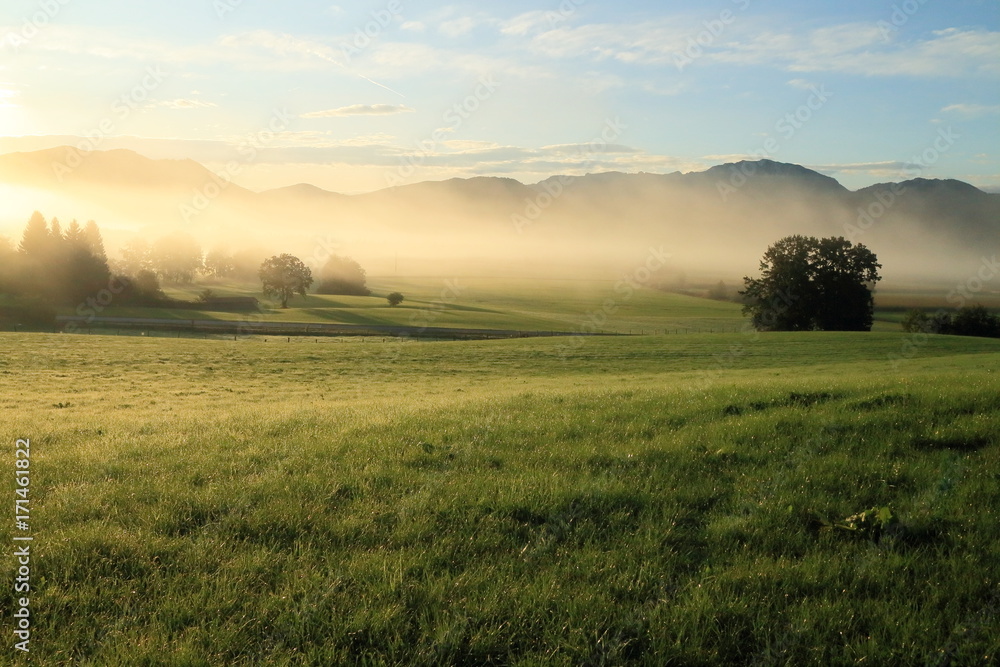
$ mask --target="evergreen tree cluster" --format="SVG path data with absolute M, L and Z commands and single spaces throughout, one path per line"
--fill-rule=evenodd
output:
M 82 226 L 74 220 L 64 230 L 56 217 L 48 222 L 37 210 L 29 220 L 17 249 L 0 247 L 0 267 L 0 292 L 30 299 L 37 299 L 52 305 L 74 305 L 105 288 L 111 277 L 100 229 L 93 220 Z

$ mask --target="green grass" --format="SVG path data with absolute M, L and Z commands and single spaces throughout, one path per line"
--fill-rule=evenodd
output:
M 616 282 L 610 281 L 537 280 L 441 278 L 374 278 L 369 282 L 374 295 L 367 297 L 310 295 L 292 298 L 287 309 L 283 309 L 259 292 L 258 284 L 232 282 L 213 283 L 209 286 L 219 296 L 253 295 L 266 305 L 254 318 L 272 321 L 374 325 L 389 325 L 576 332 L 595 328 L 614 333 L 649 333 L 653 331 L 738 331 L 744 324 L 739 305 L 649 289 L 615 290 Z M 228 312 L 212 312 L 182 309 L 117 307 L 113 304 L 99 314 L 112 317 L 150 317 L 183 320 L 200 319 L 239 320 L 247 316 Z M 185 300 L 196 300 L 204 285 L 172 286 L 165 290 L 169 297 Z M 394 308 L 388 305 L 384 295 L 398 290 L 407 297 L 402 305 Z M 72 309 L 65 309 L 59 314 L 72 315 Z
M 305 665 L 374 664 L 923 665 L 952 652 L 954 665 L 993 660 L 1000 646 L 1000 377 L 1000 340 L 873 334 L 688 335 L 602 339 L 545 339 L 455 343 L 319 340 L 181 340 L 93 336 L 0 334 L 0 414 L 9 438 L 32 437 L 33 662 L 48 665 Z M 889 506 L 901 522 L 878 539 L 818 527 L 870 508 Z M 11 619 L 11 598 L 0 598 L 0 616 Z
M 264 305 L 261 313 L 246 314 L 179 309 L 117 307 L 113 304 L 99 314 L 116 317 L 148 317 L 178 320 L 207 319 L 231 321 L 251 317 L 255 320 L 366 325 L 388 325 L 575 332 L 597 330 L 615 333 L 737 332 L 747 325 L 738 304 L 649 289 L 626 290 L 613 281 L 583 280 L 529 280 L 525 279 L 376 277 L 369 280 L 373 296 L 363 297 L 311 295 L 293 298 L 288 309 L 282 309 L 260 292 L 258 283 L 223 280 L 203 284 L 166 286 L 167 296 L 183 300 L 196 300 L 207 286 L 218 296 L 256 296 Z M 923 289 L 878 290 L 873 331 L 898 332 L 905 312 L 915 307 L 926 308 L 952 307 L 946 301 L 946 292 Z M 401 307 L 389 308 L 384 295 L 399 290 L 407 297 Z M 1000 306 L 996 296 L 984 293 L 980 301 L 991 306 Z M 63 309 L 60 314 L 73 315 L 73 309 Z

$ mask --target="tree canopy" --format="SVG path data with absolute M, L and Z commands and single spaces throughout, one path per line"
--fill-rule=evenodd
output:
M 854 245 L 843 237 L 817 238 L 797 235 L 783 238 L 769 247 L 760 263 L 761 278 L 744 278 L 744 290 L 739 293 L 744 299 L 744 313 L 750 316 L 753 324 L 758 330 L 791 331 L 827 330 L 832 331 L 870 331 L 873 321 L 873 285 L 882 278 L 877 272 L 881 267 L 874 253 L 862 244 Z
M 258 274 L 263 286 L 264 295 L 276 297 L 280 300 L 282 308 L 287 308 L 287 303 L 296 293 L 305 296 L 308 289 L 313 283 L 311 271 L 300 259 L 289 254 L 283 254 L 265 260 L 261 265 Z
M 158 239 L 150 251 L 150 257 L 155 270 L 164 281 L 168 282 L 189 284 L 194 280 L 196 274 L 203 266 L 202 249 L 190 235 L 178 233 Z
M 103 253 L 103 245 L 97 225 L 91 222 L 84 229 L 74 219 L 64 234 L 57 218 L 47 223 L 43 215 L 36 211 L 31 216 L 25 228 L 16 255 L 8 259 L 14 266 L 2 286 L 5 291 L 20 296 L 40 298 L 47 303 L 73 305 L 98 292 L 106 286 L 110 278 L 110 271 Z M 97 246 L 102 250 L 100 255 L 96 250 Z
M 333 255 L 325 264 L 320 272 L 320 281 L 316 291 L 320 294 L 368 296 L 370 292 L 366 285 L 366 272 L 357 261 L 349 257 Z
M 919 332 L 954 335 L 1000 338 L 1000 316 L 992 314 L 984 306 L 978 305 L 962 307 L 954 313 L 939 311 L 930 315 L 919 309 L 908 312 L 902 322 L 902 326 L 905 331 L 915 333 Z

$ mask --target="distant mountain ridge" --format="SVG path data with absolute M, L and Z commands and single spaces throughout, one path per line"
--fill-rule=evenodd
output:
M 593 258 L 620 249 L 623 257 L 656 243 L 675 248 L 679 264 L 700 265 L 706 255 L 717 265 L 744 265 L 776 239 L 791 233 L 845 236 L 874 247 L 894 266 L 909 264 L 943 270 L 942 251 L 968 257 L 995 247 L 1000 236 L 1000 197 L 958 180 L 917 178 L 850 191 L 833 178 L 803 166 L 767 160 L 730 162 L 699 172 L 661 174 L 609 172 L 573 176 L 556 175 L 531 185 L 498 176 L 427 181 L 348 196 L 304 183 L 255 193 L 191 160 L 153 160 L 125 149 L 80 154 L 70 147 L 0 155 L 0 184 L 50 195 L 75 217 L 112 217 L 124 227 L 133 222 L 147 229 L 182 229 L 200 236 L 245 239 L 269 244 L 324 234 L 336 236 L 349 251 L 376 254 L 380 242 L 411 250 L 429 245 L 437 253 L 471 258 L 475 253 L 530 262 L 559 253 Z M 5 220 L 26 220 L 31 210 L 3 210 Z
M 0 176 L 7 180 L 20 181 L 30 179 L 34 185 L 43 184 L 48 177 L 59 183 L 69 179 L 95 181 L 107 185 L 129 185 L 140 184 L 158 187 L 163 185 L 196 183 L 211 177 L 212 172 L 192 159 L 152 159 L 128 149 L 82 152 L 72 147 L 66 146 L 36 151 L 0 154 Z M 727 182 L 768 178 L 811 183 L 834 191 L 851 192 L 834 178 L 797 164 L 761 159 L 720 164 L 698 172 L 647 173 L 601 172 L 582 176 L 554 175 L 536 184 L 524 184 L 509 177 L 488 177 L 454 178 L 443 181 L 425 181 L 384 190 L 430 187 L 442 187 L 462 183 L 474 188 L 488 187 L 488 183 L 519 187 L 543 187 L 545 183 L 558 182 L 616 184 L 625 179 L 648 184 L 663 184 L 686 181 L 721 185 Z M 994 194 L 959 180 L 915 178 L 901 182 L 922 190 L 940 187 L 951 187 L 981 194 Z M 381 191 L 347 195 L 306 183 L 265 190 L 255 194 L 292 193 L 323 195 L 332 194 L 344 197 L 364 197 Z M 891 183 L 880 183 L 853 191 L 860 194 L 891 185 Z M 65 177 L 59 176 L 60 166 L 68 171 Z

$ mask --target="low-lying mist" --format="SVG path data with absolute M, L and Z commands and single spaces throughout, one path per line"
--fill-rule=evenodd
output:
M 174 234 L 190 235 L 205 253 L 212 249 L 251 252 L 264 256 L 289 252 L 315 268 L 332 254 L 352 256 L 373 276 L 441 276 L 615 279 L 655 263 L 662 275 L 677 275 L 705 283 L 722 279 L 733 284 L 746 275 L 756 275 L 759 259 L 770 244 L 787 235 L 842 236 L 869 246 L 880 258 L 884 285 L 920 282 L 952 284 L 977 271 L 997 222 L 974 218 L 989 215 L 1000 196 L 975 192 L 987 199 L 970 213 L 967 193 L 939 192 L 912 186 L 889 201 L 876 188 L 852 194 L 827 177 L 802 177 L 798 172 L 745 179 L 735 188 L 722 166 L 696 175 L 606 174 L 574 178 L 558 177 L 530 186 L 509 179 L 485 178 L 422 183 L 350 197 L 303 185 L 255 194 L 234 184 L 217 183 L 207 170 L 193 162 L 150 161 L 133 154 L 112 157 L 131 160 L 128 170 L 146 169 L 149 174 L 132 174 L 125 183 L 110 176 L 124 168 L 107 155 L 94 157 L 88 172 L 59 183 L 19 177 L 8 168 L 0 171 L 3 233 L 16 243 L 32 210 L 64 222 L 94 220 L 100 225 L 110 258 L 120 257 L 122 249 L 140 239 L 149 243 Z M 169 163 L 169 178 L 157 179 L 162 162 Z M 961 207 L 948 202 L 964 194 Z

